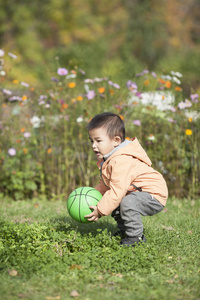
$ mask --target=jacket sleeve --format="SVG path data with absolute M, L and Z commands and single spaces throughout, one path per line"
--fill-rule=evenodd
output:
M 109 163 L 109 168 L 110 178 L 108 178 L 110 183 L 110 190 L 106 191 L 101 200 L 98 202 L 97 207 L 101 215 L 109 215 L 112 211 L 118 207 L 122 199 L 126 194 L 130 184 L 137 175 L 135 170 L 134 172 L 134 168 L 133 161 L 132 157 L 127 156 L 126 159 L 126 163 L 124 163 L 124 160 L 123 155 L 112 159 Z
M 108 187 L 104 184 L 102 180 L 101 179 L 97 185 L 96 187 L 95 185 L 95 189 L 97 189 L 102 195 L 106 194 L 104 193 L 109 190 L 109 187 Z

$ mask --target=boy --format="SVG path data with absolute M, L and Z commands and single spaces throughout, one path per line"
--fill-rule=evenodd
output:
M 100 182 L 95 188 L 101 192 L 103 196 L 96 206 L 90 206 L 93 210 L 91 214 L 84 216 L 90 221 L 97 221 L 101 216 L 105 216 L 111 214 L 117 222 L 118 231 L 114 234 L 121 236 L 121 245 L 132 245 L 147 241 L 143 234 L 143 226 L 141 216 L 154 215 L 162 210 L 166 203 L 168 195 L 167 185 L 162 175 L 151 167 L 151 162 L 145 151 L 135 137 L 131 141 L 125 140 L 125 130 L 124 123 L 118 115 L 107 112 L 96 115 L 89 123 L 87 127 L 93 150 L 97 157 L 97 164 L 100 170 L 101 176 Z

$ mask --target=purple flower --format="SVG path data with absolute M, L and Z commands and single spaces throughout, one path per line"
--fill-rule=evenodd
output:
M 21 82 L 21 85 L 25 87 L 29 87 L 29 84 L 25 82 Z
M 192 101 L 192 102 L 197 103 L 198 101 L 198 99 L 199 95 L 197 94 L 191 94 L 190 97 Z
M 109 85 L 115 87 L 116 89 L 120 89 L 120 87 L 117 83 L 113 83 L 113 82 L 109 80 L 108 83 Z
M 56 82 L 56 83 L 59 82 L 59 79 L 55 77 L 51 77 L 51 81 Z
M 29 132 L 25 132 L 24 135 L 25 138 L 27 138 L 31 137 L 31 133 Z
M 176 110 L 176 108 L 172 106 L 170 106 L 169 109 L 170 110 L 173 112 L 177 111 Z
M 68 74 L 68 70 L 64 68 L 58 68 L 57 73 L 58 75 L 63 76 L 67 75 Z
M 17 59 L 17 56 L 14 54 L 10 52 L 8 54 L 11 58 L 16 59 Z
M 92 100 L 96 95 L 95 91 L 94 90 L 90 90 L 87 94 L 87 96 L 88 100 Z
M 151 75 L 155 78 L 157 78 L 157 76 L 155 72 L 152 72 Z
M 133 120 L 133 124 L 137 126 L 141 126 L 141 121 L 139 120 Z
M 131 81 L 132 80 L 128 80 L 126 86 L 127 84 L 127 86 L 129 89 L 133 89 L 137 90 L 138 87 L 136 83 Z
M 168 121 L 172 123 L 176 123 L 178 122 L 170 118 L 168 118 Z
M 11 156 L 15 156 L 16 154 L 16 149 L 12 148 L 11 147 L 8 151 L 8 154 Z
M 86 73 L 85 71 L 79 68 L 79 72 L 83 75 L 87 74 Z

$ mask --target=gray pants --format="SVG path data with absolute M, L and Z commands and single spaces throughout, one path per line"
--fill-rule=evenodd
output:
M 146 192 L 132 192 L 125 196 L 122 200 L 119 207 L 112 212 L 112 217 L 117 221 L 117 225 L 120 230 L 125 231 L 125 234 L 130 237 L 141 237 L 143 233 L 143 227 L 141 215 L 144 216 L 151 216 L 160 212 L 164 207 L 161 203 L 148 193 Z

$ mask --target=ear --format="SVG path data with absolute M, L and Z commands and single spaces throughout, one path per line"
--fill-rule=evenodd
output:
M 115 136 L 114 139 L 114 146 L 116 147 L 121 143 L 121 139 L 120 136 Z

